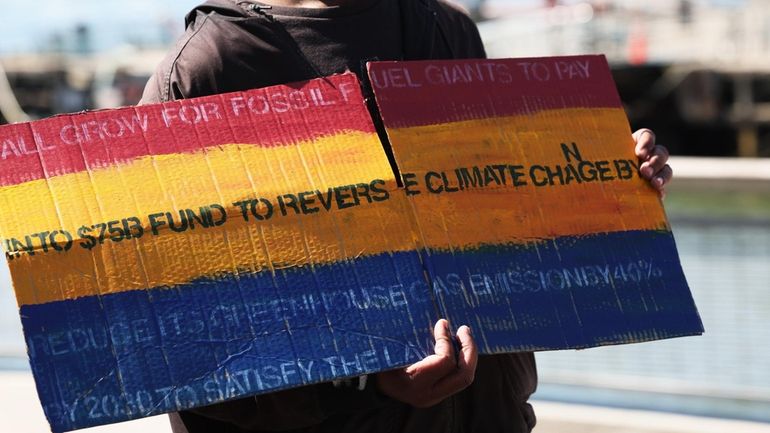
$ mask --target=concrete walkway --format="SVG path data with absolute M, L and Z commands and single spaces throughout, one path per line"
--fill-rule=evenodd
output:
M 535 401 L 534 404 L 539 420 L 534 433 L 770 433 L 770 424 L 765 424 L 639 411 Z M 0 372 L 0 430 L 4 433 L 46 433 L 50 431 L 37 398 L 31 374 L 27 372 Z M 169 433 L 170 429 L 165 415 L 141 420 L 83 430 L 84 433 Z
M 538 419 L 538 424 L 534 431 L 536 433 L 770 433 L 770 424 L 766 424 L 655 412 L 620 409 L 536 401 L 533 403 Z

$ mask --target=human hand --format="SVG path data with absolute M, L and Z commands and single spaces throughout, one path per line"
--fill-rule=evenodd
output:
M 467 326 L 461 326 L 456 333 L 461 346 L 459 357 L 455 359 L 455 351 L 449 330 L 449 323 L 442 318 L 434 325 L 435 353 L 406 368 L 379 373 L 375 375 L 376 384 L 380 392 L 394 399 L 411 405 L 415 407 L 424 408 L 432 406 L 467 387 L 473 382 L 478 358 L 476 345 L 471 335 L 471 329 Z
M 633 133 L 633 137 L 636 144 L 635 148 L 635 152 L 641 164 L 639 170 L 642 177 L 650 182 L 653 187 L 659 191 L 661 197 L 665 197 L 665 187 L 670 181 L 673 175 L 672 169 L 667 163 L 669 156 L 669 152 L 667 148 L 661 145 L 656 145 L 656 138 L 653 132 L 649 129 L 643 128 Z

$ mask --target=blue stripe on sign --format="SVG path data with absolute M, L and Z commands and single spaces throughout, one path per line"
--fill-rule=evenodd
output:
M 129 292 L 23 307 L 21 311 L 32 366 L 44 409 L 55 431 L 65 431 L 194 407 L 251 394 L 356 375 L 409 364 L 425 356 L 432 345 L 430 331 L 437 315 L 424 284 L 424 273 L 416 253 L 399 253 L 363 258 L 335 264 L 201 280 L 180 286 Z
M 425 252 L 425 258 L 435 294 L 444 316 L 452 317 L 455 323 L 466 323 L 473 326 L 483 353 L 592 347 L 602 345 L 644 341 L 703 333 L 703 328 L 679 261 L 673 235 L 665 231 L 631 231 L 580 237 L 567 237 L 521 245 L 483 247 L 470 253 Z M 458 288 L 462 283 L 466 290 Z
M 408 364 L 423 357 L 432 346 L 429 332 L 438 314 L 449 317 L 454 324 L 470 323 L 484 352 L 579 347 L 688 334 L 699 331 L 700 324 L 680 268 L 670 232 L 628 232 L 510 246 L 495 246 L 460 252 L 398 253 L 367 257 L 335 264 L 200 280 L 180 286 L 129 292 L 21 307 L 32 366 L 44 409 L 55 431 L 64 431 L 199 406 L 252 394 L 355 375 Z M 428 289 L 423 268 L 430 274 L 432 291 Z

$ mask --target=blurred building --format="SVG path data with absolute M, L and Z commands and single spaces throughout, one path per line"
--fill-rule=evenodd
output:
M 770 156 L 770 22 L 770 4 L 762 0 L 730 1 L 717 2 L 702 0 L 612 0 L 540 2 L 540 7 L 514 7 L 511 2 L 490 0 L 477 6 L 488 19 L 479 25 L 490 57 L 515 57 L 601 53 L 606 55 L 613 69 L 618 87 L 633 126 L 653 128 L 664 143 L 677 154 L 715 156 Z
M 127 43 L 101 51 L 95 50 L 91 41 L 93 37 L 88 26 L 77 24 L 66 38 L 58 32 L 53 36 L 49 46 L 41 52 L 18 53 L 0 56 L 0 123 L 13 122 L 47 117 L 56 114 L 99 108 L 108 108 L 135 104 L 139 101 L 146 81 L 165 53 L 167 47 L 139 47 Z

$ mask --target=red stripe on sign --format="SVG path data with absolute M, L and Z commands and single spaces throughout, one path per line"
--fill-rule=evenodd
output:
M 552 109 L 577 108 L 617 108 L 622 107 L 605 56 L 573 56 L 567 57 L 532 58 L 494 60 L 427 61 L 409 62 L 374 62 L 368 64 L 368 71 L 377 102 L 386 127 L 395 128 L 428 125 L 484 118 L 531 114 Z
M 145 156 L 192 152 L 225 144 L 244 143 L 267 147 L 286 145 L 347 131 L 376 132 L 362 97 L 358 80 L 354 74 L 343 74 L 301 83 L 158 104 L 59 116 L 35 122 L 0 127 L 0 186 L 13 185 L 33 180 L 115 165 Z

